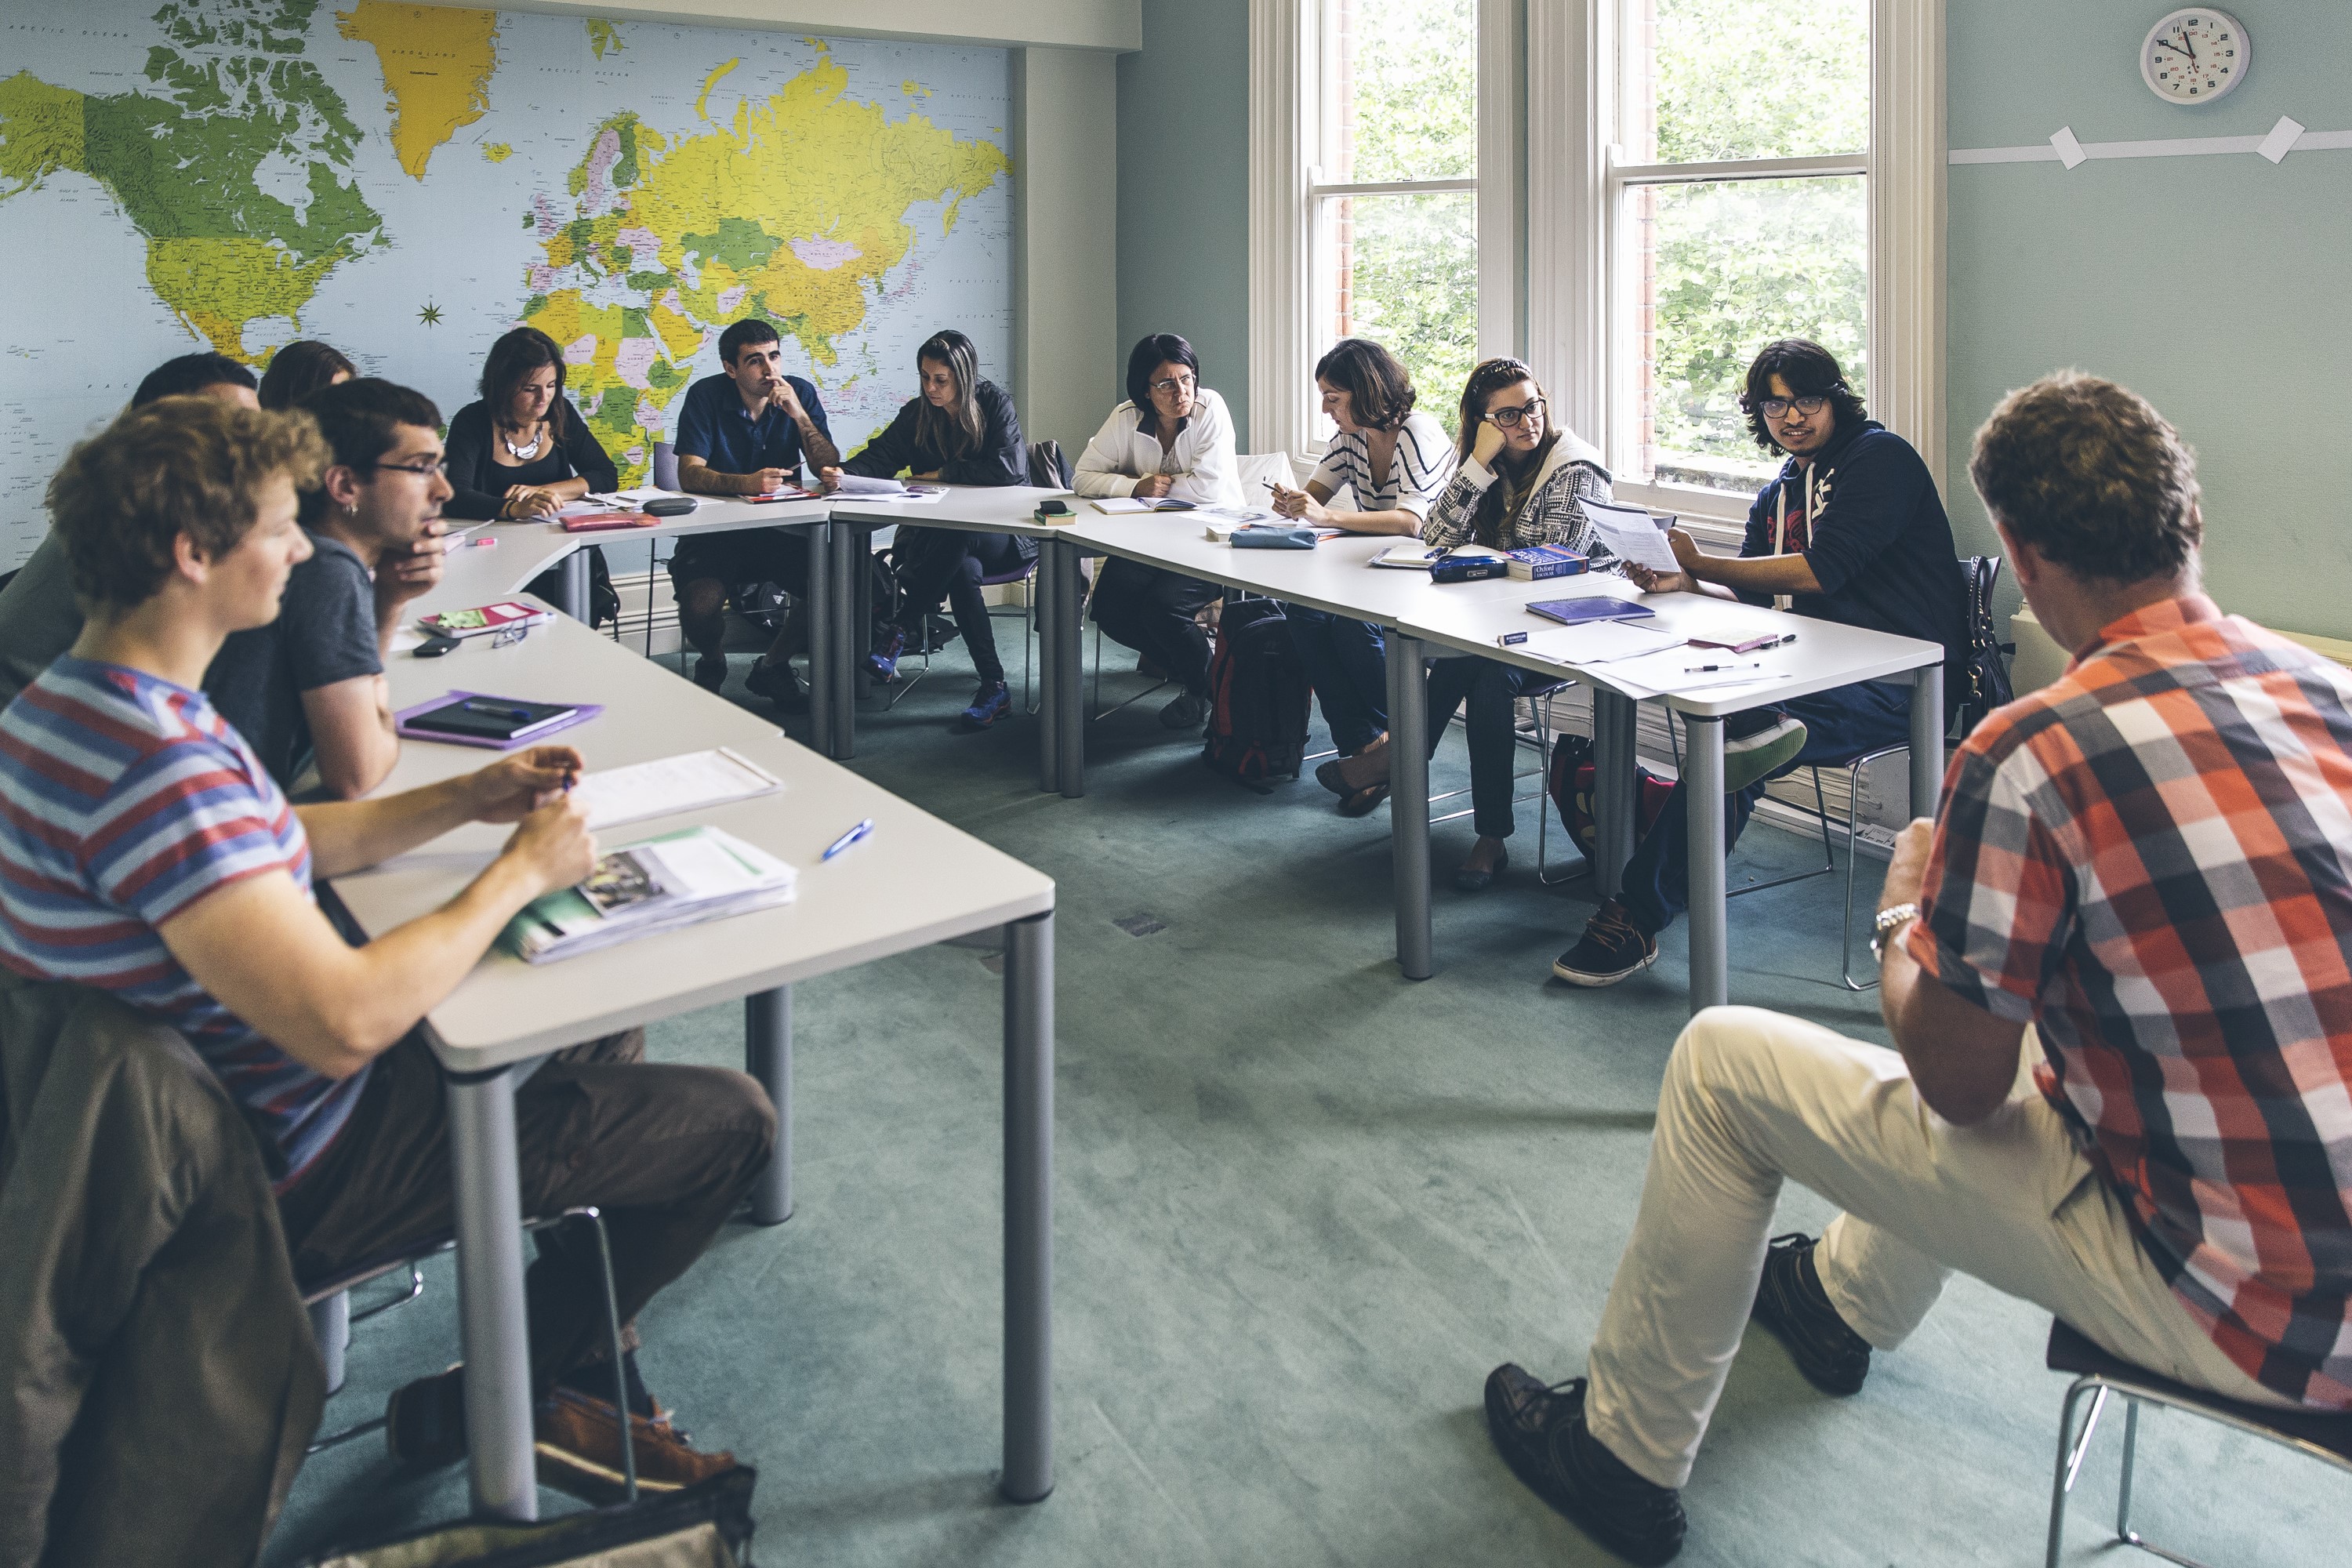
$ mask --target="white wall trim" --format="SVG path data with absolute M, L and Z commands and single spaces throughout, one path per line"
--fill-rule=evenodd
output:
M 2087 160 L 2103 160 L 2260 153 L 2275 132 L 2264 135 L 2079 142 L 2080 149 Z M 2055 146 L 2046 142 L 2024 146 L 1952 150 L 1948 156 L 1948 164 L 1962 165 L 2065 161 Z M 2352 132 L 2315 132 L 2305 130 L 2299 132 L 2272 162 L 2280 162 L 2288 153 L 2329 150 L 2352 150 Z
M 1527 178 L 1526 243 L 1529 264 L 1527 308 L 1527 355 L 1568 428 L 1607 449 L 1609 341 L 1605 166 L 1613 128 L 1615 70 L 1595 71 L 1595 63 L 1614 60 L 1616 0 L 1531 0 L 1527 16 Z
M 965 0 L 898 0 L 885 7 L 868 0 L 417 0 L 422 4 L 600 18 L 619 22 L 763 30 L 838 37 L 879 37 L 1000 47 L 1042 46 L 1124 51 L 1142 48 L 1141 0 L 993 0 L 983 5 Z
M 1915 446 L 1940 489 L 1946 473 L 1946 192 L 1945 0 L 1874 0 L 1872 19 L 1873 171 L 1869 184 L 1870 310 L 1868 319 L 1869 402 L 1877 419 Z
M 1307 226 L 1309 202 L 1307 151 L 1312 144 L 1313 95 L 1306 89 L 1304 73 L 1313 58 L 1313 0 L 1251 0 L 1249 79 L 1249 426 L 1246 437 L 1249 451 L 1304 453 L 1307 438 L 1305 385 L 1312 312 Z
M 1526 0 L 1479 0 L 1477 14 L 1477 226 L 1478 351 L 1481 357 L 1525 356 L 1527 146 L 1525 130 Z

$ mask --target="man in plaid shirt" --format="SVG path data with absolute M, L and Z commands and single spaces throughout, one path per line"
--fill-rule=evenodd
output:
M 2152 407 L 2122 387 L 2069 372 L 2010 395 L 1979 433 L 1970 470 L 2037 619 L 2076 655 L 2059 681 L 1996 712 L 1967 740 L 1948 773 L 1939 821 L 1915 821 L 1899 838 L 1876 921 L 1890 1051 L 1759 1009 L 1709 1008 L 1686 1027 L 1669 1063 L 1637 1222 L 1581 1377 L 1551 1389 L 1514 1363 L 1489 1375 L 1486 1403 L 1493 1439 L 1523 1480 L 1621 1556 L 1654 1564 L 1677 1552 L 1685 1529 L 1679 1496 L 1749 1317 L 1778 1334 L 1817 1387 L 1846 1394 L 1919 1323 L 1954 1268 L 2045 1307 L 2115 1354 L 2164 1376 L 2252 1404 L 2352 1410 L 2352 672 L 2219 608 L 2199 590 L 2199 492 L 2190 453 Z M 1820 1237 L 1767 1237 L 1783 1179 L 1798 1180 L 1846 1209 Z

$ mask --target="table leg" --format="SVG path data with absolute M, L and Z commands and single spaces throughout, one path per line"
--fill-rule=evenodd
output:
M 1054 918 L 1051 912 L 1007 923 L 1003 929 L 1004 1388 L 1002 1495 L 1014 1502 L 1039 1502 L 1053 1490 L 1051 1330 L 1054 1059 Z
M 1914 672 L 1911 716 L 1910 772 L 1911 811 L 1914 817 L 1934 817 L 1938 806 L 1943 771 L 1945 725 L 1943 691 L 1944 671 L 1941 664 L 1930 664 Z
M 820 522 L 806 530 L 809 590 L 807 611 L 809 654 L 810 714 L 813 747 L 824 756 L 835 754 L 835 680 L 839 653 L 834 628 L 839 608 L 833 596 L 833 530 L 829 522 Z
M 589 557 L 585 549 L 576 549 L 560 563 L 560 586 L 556 608 L 575 620 L 588 622 L 591 616 Z
M 1059 793 L 1060 664 L 1058 655 L 1060 630 L 1057 599 L 1060 576 L 1057 568 L 1059 546 L 1051 537 L 1040 541 L 1040 554 L 1031 583 L 1037 627 L 1040 687 L 1038 741 L 1039 790 L 1047 793 Z
M 831 551 L 833 574 L 835 669 L 833 758 L 844 762 L 853 757 L 856 671 L 862 667 L 863 647 L 859 647 L 857 580 L 862 534 L 855 525 L 833 523 Z
M 777 1116 L 777 1140 L 771 1163 L 761 1174 L 751 1194 L 753 1220 L 761 1225 L 777 1225 L 790 1218 L 793 1211 L 792 1186 L 792 1099 L 793 1069 L 792 988 L 788 984 L 751 994 L 745 999 L 746 1071 L 766 1089 Z
M 1055 650 L 1058 666 L 1057 691 L 1063 705 L 1055 731 L 1057 756 L 1056 773 L 1060 792 L 1065 798 L 1081 798 L 1085 792 L 1084 746 L 1086 731 L 1082 618 L 1086 598 L 1080 552 L 1074 544 L 1052 540 L 1055 557 L 1057 620 Z
M 851 652 L 855 697 L 862 699 L 869 695 L 876 682 L 864 657 L 874 637 L 873 572 L 873 529 L 854 523 L 847 525 L 844 541 L 849 566 L 852 612 L 848 618 L 846 643 Z
M 1594 810 L 1597 839 L 1596 888 L 1605 898 L 1622 895 L 1623 868 L 1631 858 L 1635 844 L 1638 702 L 1622 694 L 1596 687 L 1593 691 L 1595 782 Z
M 1424 981 L 1433 973 L 1428 805 L 1427 706 L 1423 646 L 1420 640 L 1391 633 L 1387 639 L 1386 668 L 1389 691 L 1391 807 L 1397 952 L 1401 970 L 1407 978 Z
M 538 1518 L 534 1458 L 512 1068 L 476 1077 L 451 1076 L 446 1085 L 454 1186 L 462 1352 L 467 1371 L 464 1391 L 473 1506 L 476 1513 L 527 1521 Z
M 1692 1012 L 1727 1002 L 1727 849 L 1724 803 L 1725 760 L 1723 720 L 1685 714 L 1685 802 L 1688 826 L 1689 1005 Z

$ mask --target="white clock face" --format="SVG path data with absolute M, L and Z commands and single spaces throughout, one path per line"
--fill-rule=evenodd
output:
M 2174 12 L 2158 21 L 2147 35 L 2141 48 L 2140 68 L 2147 87 L 2167 101 L 2184 104 L 2208 102 L 2227 94 L 2243 79 L 2251 61 L 2250 40 L 2243 26 L 2229 13 L 2215 9 L 2191 7 Z

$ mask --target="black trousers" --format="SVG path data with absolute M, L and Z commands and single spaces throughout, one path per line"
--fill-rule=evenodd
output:
M 1092 616 L 1108 637 L 1150 658 L 1193 696 L 1207 698 L 1211 648 L 1208 636 L 1193 618 L 1196 613 L 1219 598 L 1223 591 L 1215 585 L 1120 557 L 1105 562 L 1094 589 Z
M 982 579 L 1016 572 L 1026 559 L 1014 535 L 900 525 L 891 549 L 903 600 L 897 624 L 911 634 L 920 634 L 924 618 L 945 598 L 982 683 L 1003 682 L 1004 675 L 981 587 Z
M 522 1211 L 530 1217 L 593 1203 L 603 1210 L 611 1247 L 618 1311 L 625 1323 L 707 1248 L 772 1154 L 777 1119 L 763 1089 L 746 1075 L 723 1068 L 643 1062 L 641 1030 L 556 1054 L 515 1092 Z M 378 1057 L 350 1123 L 278 1205 L 298 1280 L 315 1280 L 446 1231 L 454 1225 L 453 1187 L 445 1096 L 438 1065 L 414 1035 Z M 543 1396 L 561 1374 L 591 1359 L 607 1342 L 593 1247 L 541 1246 L 526 1279 L 534 1396 Z

